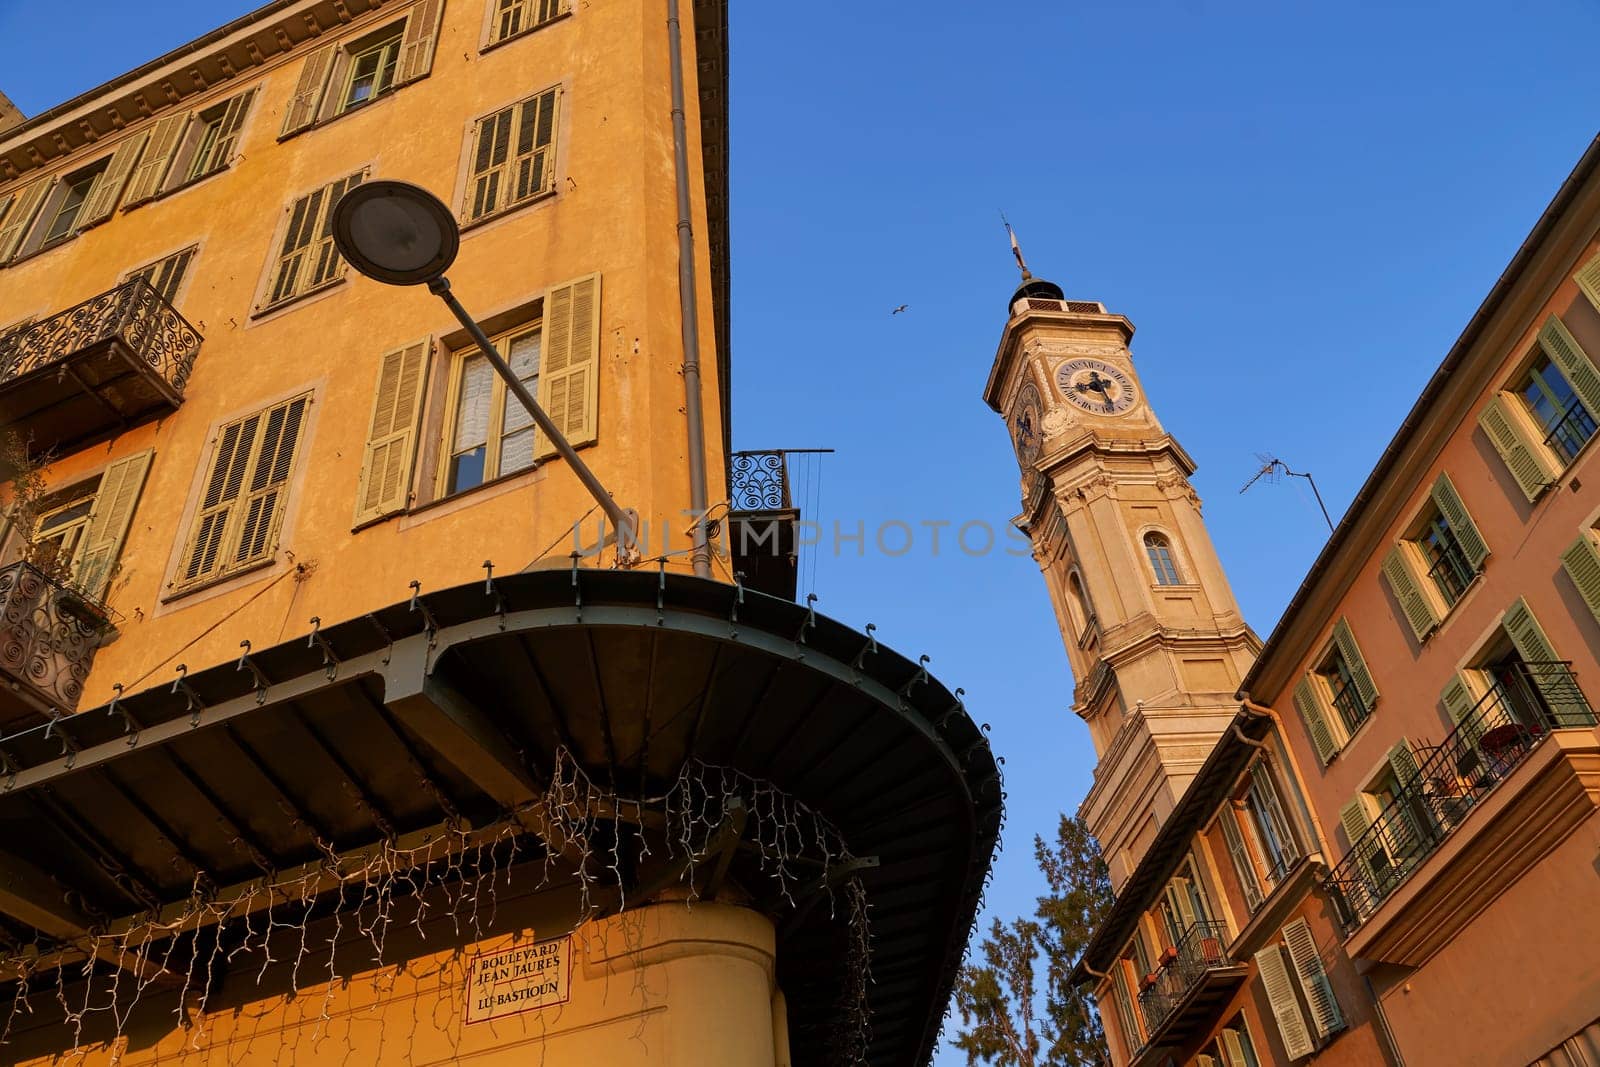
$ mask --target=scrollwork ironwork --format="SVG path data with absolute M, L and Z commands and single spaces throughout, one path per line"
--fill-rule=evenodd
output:
M 747 451 L 731 453 L 731 477 L 730 506 L 733 511 L 767 511 L 792 508 L 787 469 L 786 453 L 782 451 Z
M 20 377 L 62 361 L 85 348 L 117 338 L 137 358 L 178 390 L 183 390 L 203 337 L 145 280 L 138 277 L 54 315 L 0 335 L 0 383 Z
M 0 570 L 0 673 L 29 691 L 42 706 L 66 712 L 75 711 L 105 627 L 105 609 L 23 561 Z

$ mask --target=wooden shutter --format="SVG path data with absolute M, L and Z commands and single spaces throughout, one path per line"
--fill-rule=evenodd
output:
M 549 288 L 544 298 L 544 322 L 538 398 L 541 406 L 574 447 L 597 441 L 597 420 L 600 314 L 600 274 L 594 274 Z M 555 446 L 540 432 L 535 457 L 541 460 L 556 454 Z
M 280 139 L 306 128 L 314 123 L 321 107 L 338 45 L 335 41 L 309 54 L 302 65 L 294 92 L 286 109 Z
M 1359 795 L 1341 807 L 1339 814 L 1340 822 L 1345 831 L 1353 850 L 1371 825 L 1371 819 L 1363 798 Z
M 0 223 L 0 263 L 7 261 L 15 254 L 47 193 L 53 184 L 51 179 L 39 178 L 22 187 L 16 194 L 9 212 Z
M 229 567 L 242 567 L 271 557 L 275 551 L 285 503 L 284 499 L 308 399 L 300 397 L 269 410 L 252 465 L 247 492 L 240 504 L 241 527 Z
M 112 464 L 103 475 L 92 508 L 84 537 L 84 553 L 78 566 L 77 583 L 84 595 L 102 601 L 108 589 L 153 455 L 153 451 L 147 450 Z
M 1596 255 L 1576 273 L 1575 279 L 1580 289 L 1596 309 L 1600 311 L 1600 255 Z
M 1600 372 L 1557 315 L 1552 314 L 1547 320 L 1539 335 L 1540 345 L 1561 370 L 1586 409 L 1594 418 L 1600 418 Z
M 1439 617 L 1423 589 L 1413 576 L 1410 564 L 1404 554 L 1406 546 L 1402 544 L 1393 548 L 1382 563 L 1382 570 L 1399 602 L 1416 639 L 1420 642 L 1426 638 L 1438 624 Z
M 1220 817 L 1224 838 L 1249 909 L 1253 911 L 1261 904 L 1263 897 L 1255 869 L 1238 828 L 1236 815 L 1231 804 L 1225 804 Z
M 223 428 L 219 433 L 204 487 L 193 535 L 186 549 L 178 578 L 179 585 L 187 585 L 207 579 L 221 570 L 225 552 L 225 538 L 233 524 L 232 518 L 262 417 L 258 413 Z
M 510 178 L 513 182 L 509 202 L 517 202 L 537 196 L 553 188 L 555 177 L 553 150 L 558 90 L 552 89 L 518 105 L 515 134 L 515 154 L 511 162 Z
M 1592 532 L 1586 531 L 1562 554 L 1563 567 L 1592 613 L 1600 620 L 1600 549 Z
M 1318 699 L 1312 688 L 1309 677 L 1300 679 L 1293 692 L 1293 701 L 1307 729 L 1319 758 L 1325 766 L 1339 750 Z
M 15 194 L 11 193 L 0 194 L 0 224 L 3 224 L 6 218 L 7 209 L 15 198 Z
M 1271 774 L 1264 757 L 1253 765 L 1250 772 L 1257 801 L 1263 815 L 1272 828 L 1290 864 L 1301 857 L 1298 841 L 1280 801 L 1277 785 Z
M 443 10 L 443 0 L 418 0 L 412 6 L 406 20 L 395 82 L 398 86 L 423 77 L 430 72 Z
M 106 168 L 98 177 L 86 199 L 77 224 L 78 229 L 103 221 L 111 215 L 123 190 L 127 184 L 131 172 L 150 135 L 146 132 L 139 134 L 125 142 L 114 151 Z
M 1402 738 L 1388 751 L 1387 760 L 1398 783 L 1403 786 L 1411 783 L 1420 777 L 1420 769 L 1413 750 L 1406 738 Z
M 189 113 L 174 113 L 158 121 L 152 129 L 143 155 L 127 187 L 123 202 L 124 210 L 150 199 L 157 195 L 179 144 L 180 136 L 191 117 Z
M 1375 707 L 1379 694 L 1374 681 L 1346 619 L 1340 617 L 1333 629 L 1333 637 L 1352 679 L 1361 701 L 1369 712 Z
M 1481 569 L 1490 552 L 1485 540 L 1476 526 L 1447 473 L 1442 472 L 1431 490 L 1431 497 L 1450 527 L 1468 561 L 1475 570 Z
M 479 120 L 475 128 L 471 158 L 471 179 L 469 183 L 466 219 L 470 221 L 493 213 L 502 205 L 509 185 L 506 164 L 509 154 L 513 124 L 517 108 L 505 109 Z
M 1441 694 L 1441 700 L 1452 720 L 1461 730 L 1470 743 L 1475 743 L 1484 730 L 1480 721 L 1462 727 L 1463 723 L 1474 709 L 1478 699 L 1463 675 L 1457 673 L 1444 687 Z
M 255 93 L 255 89 L 249 89 L 228 100 L 218 130 L 214 149 L 205 173 L 211 173 L 226 167 L 237 153 L 238 134 Z
M 1219 1035 L 1219 1045 L 1226 1067 L 1252 1067 L 1252 1063 L 1246 1057 L 1241 1039 L 1238 1032 L 1230 1028 L 1224 1028 Z
M 1284 948 L 1279 944 L 1272 944 L 1259 951 L 1254 957 L 1286 1051 L 1290 1059 L 1297 1059 L 1310 1054 L 1315 1048 L 1288 972 Z
M 420 414 L 430 342 L 425 340 L 408 347 L 387 353 L 382 358 L 358 492 L 355 520 L 357 525 L 403 510 L 407 504 L 410 479 L 417 443 L 417 426 Z
M 1189 879 L 1181 876 L 1174 878 L 1167 888 L 1166 893 L 1169 907 L 1178 918 L 1181 925 L 1180 936 L 1194 927 L 1198 917 L 1195 913 L 1190 893 Z
M 1325 1038 L 1344 1027 L 1344 1021 L 1308 923 L 1304 918 L 1296 917 L 1281 930 L 1310 1011 L 1311 1022 L 1319 1038 Z
M 1202 1053 L 1197 1055 L 1195 1062 L 1196 1067 L 1218 1067 L 1218 1063 L 1215 1057 Z
M 1505 614 L 1501 623 L 1524 663 L 1555 663 L 1559 657 L 1525 601 L 1519 598 Z M 1536 668 L 1531 675 L 1559 725 L 1575 725 L 1592 719 L 1588 708 L 1570 677 L 1563 671 Z
M 1479 419 L 1480 425 L 1529 501 L 1536 501 L 1558 474 L 1546 448 L 1530 434 L 1518 412 L 1500 395 L 1492 397 Z

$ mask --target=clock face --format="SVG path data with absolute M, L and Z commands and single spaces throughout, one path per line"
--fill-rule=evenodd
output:
M 1057 370 L 1057 384 L 1068 401 L 1085 411 L 1105 415 L 1114 415 L 1129 411 L 1137 397 L 1136 388 L 1127 374 L 1114 366 L 1095 359 L 1082 358 L 1067 361 Z
M 1012 422 L 1012 434 L 1014 446 L 1019 459 L 1024 466 L 1031 464 L 1037 457 L 1041 448 L 1042 436 L 1039 393 L 1030 383 L 1022 389 L 1014 406 L 1014 416 Z

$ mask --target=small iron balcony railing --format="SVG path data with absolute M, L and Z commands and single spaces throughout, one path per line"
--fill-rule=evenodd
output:
M 1236 965 L 1226 952 L 1227 932 L 1223 923 L 1215 920 L 1202 920 L 1194 923 L 1184 934 L 1177 945 L 1166 953 L 1153 975 L 1154 980 L 1139 993 L 1138 1002 L 1147 1035 L 1156 1035 L 1188 994 L 1210 971 Z
M 1453 605 L 1459 600 L 1475 576 L 1475 572 L 1458 545 L 1451 543 L 1441 548 L 1437 558 L 1428 570 L 1428 577 L 1448 603 Z
M 95 654 L 110 626 L 107 608 L 27 562 L 17 562 L 0 570 L 0 675 L 9 685 L 10 694 L 22 697 L 22 706 L 0 708 L 0 718 L 13 721 L 31 711 L 46 715 L 51 709 L 68 713 L 76 709 Z
M 10 331 L 0 337 L 0 388 L 6 383 L 65 360 L 78 353 L 105 342 L 118 341 L 181 394 L 203 338 L 145 279 L 135 278 L 50 317 Z
M 1590 438 L 1596 433 L 1597 427 L 1594 415 L 1583 404 L 1580 398 L 1574 397 L 1544 440 L 1545 445 L 1559 455 L 1564 463 L 1570 463 Z
M 733 452 L 731 458 L 730 509 L 735 512 L 755 512 L 785 510 L 793 507 L 788 474 L 787 453 L 780 450 Z
M 1440 745 L 1421 749 L 1416 770 L 1399 783 L 1395 795 L 1324 880 L 1348 934 L 1359 928 L 1494 788 L 1514 771 L 1552 729 L 1595 725 L 1595 715 L 1566 662 L 1522 662 L 1498 670 L 1492 688 L 1460 721 Z

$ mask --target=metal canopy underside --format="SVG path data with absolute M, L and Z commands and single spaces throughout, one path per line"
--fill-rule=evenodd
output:
M 557 751 L 568 749 L 589 776 L 622 794 L 651 795 L 694 758 L 766 780 L 832 821 L 853 853 L 881 861 L 861 875 L 872 912 L 871 1064 L 918 1064 L 929 1060 L 1001 827 L 1001 783 L 988 743 L 954 696 L 920 667 L 861 634 L 797 605 L 719 583 L 659 572 L 537 571 L 432 593 L 78 715 L 0 740 L 0 865 L 23 873 L 15 889 L 0 894 L 0 933 L 66 937 L 87 918 L 120 919 L 189 897 L 197 870 L 226 887 L 319 859 L 318 837 L 344 851 L 438 825 L 452 810 L 470 820 L 490 819 L 544 786 Z M 796 1034 L 826 1031 L 835 1007 L 841 946 L 826 906 L 779 917 L 779 969 Z M 795 1063 L 818 1062 L 821 1051 L 796 1041 Z M 39 890 L 53 879 L 68 891 L 68 904 Z

